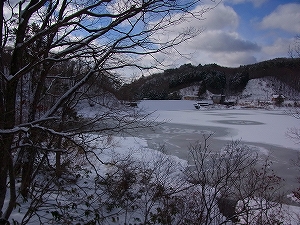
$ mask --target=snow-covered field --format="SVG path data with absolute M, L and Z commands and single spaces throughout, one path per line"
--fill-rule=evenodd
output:
M 217 127 L 226 130 L 226 135 L 222 136 L 214 137 L 213 141 L 217 139 L 230 142 L 236 140 L 246 143 L 254 149 L 258 150 L 262 154 L 266 155 L 276 163 L 278 162 L 278 171 L 281 171 L 283 176 L 288 175 L 285 177 L 288 182 L 294 182 L 290 179 L 296 179 L 298 169 L 293 168 L 292 163 L 300 149 L 300 145 L 290 138 L 288 134 L 290 129 L 300 127 L 300 120 L 290 115 L 296 109 L 288 108 L 258 109 L 244 109 L 240 107 L 226 108 L 222 106 L 203 107 L 199 110 L 195 109 L 193 105 L 196 101 L 178 100 L 147 100 L 139 102 L 139 107 L 145 109 L 146 111 L 153 112 L 152 117 L 159 121 L 163 121 L 167 124 L 171 124 L 179 127 L 176 134 L 186 134 L 186 146 L 192 139 L 187 138 L 194 132 L 185 128 L 185 126 L 192 126 L 199 129 L 199 135 L 203 131 L 202 128 L 205 127 L 204 132 L 209 132 L 208 128 L 213 128 Z M 283 224 L 298 224 L 297 220 L 299 208 L 295 206 L 284 205 L 283 209 L 291 215 L 295 215 L 295 221 L 290 221 Z M 277 162 L 275 162 L 276 157 L 271 154 L 277 154 L 276 147 L 280 151 L 277 156 Z M 176 145 L 171 145 L 172 149 Z M 293 174 L 289 178 L 288 174 Z M 292 156 L 288 153 L 293 152 Z M 278 158 L 279 154 L 282 158 Z M 291 216 L 289 219 L 293 220 Z M 160 134 L 164 131 L 158 133 Z
M 285 102 L 288 102 L 291 106 L 296 101 L 291 99 L 300 99 L 300 93 L 290 88 L 286 87 L 280 82 L 274 78 L 266 77 L 265 78 L 251 79 L 240 96 L 233 96 L 232 100 L 238 101 L 238 105 L 233 107 L 228 108 L 220 105 L 211 105 L 208 107 L 203 107 L 199 110 L 196 110 L 193 105 L 197 101 L 181 100 L 146 100 L 139 102 L 138 107 L 143 109 L 150 113 L 154 112 L 151 116 L 158 121 L 164 121 L 170 124 L 191 125 L 201 127 L 214 127 L 226 129 L 226 133 L 213 138 L 226 141 L 239 140 L 246 142 L 261 143 L 274 146 L 287 148 L 295 150 L 300 150 L 300 145 L 292 140 L 288 135 L 290 129 L 296 128 L 300 128 L 300 119 L 296 119 L 289 114 L 294 111 L 293 107 L 275 107 L 271 101 L 272 95 L 278 93 L 281 88 L 287 98 Z M 85 104 L 79 109 L 79 114 L 89 117 L 93 117 L 98 112 L 96 107 L 90 107 Z M 192 94 L 196 87 L 192 87 L 185 90 L 186 94 Z M 267 101 L 269 104 L 264 107 L 258 105 L 258 102 Z M 242 108 L 246 103 L 247 107 Z
M 208 108 L 204 107 L 197 111 L 192 104 L 196 101 L 180 100 L 148 100 L 140 102 L 139 106 L 150 112 L 153 111 L 153 118 L 159 121 L 165 121 L 169 123 L 199 126 L 221 127 L 230 131 L 226 136 L 218 137 L 218 139 L 230 141 L 233 140 L 239 140 L 247 142 L 262 143 L 299 150 L 300 150 L 300 145 L 296 143 L 290 138 L 288 136 L 288 132 L 291 128 L 300 127 L 300 121 L 290 115 L 289 115 L 293 110 L 289 108 L 279 108 L 271 110 L 259 109 L 223 108 L 225 107 L 215 108 Z
M 210 128 L 216 128 L 227 131 L 224 136 L 218 135 L 211 141 L 220 140 L 225 141 L 240 140 L 258 151 L 262 154 L 269 156 L 272 161 L 276 158 L 272 155 L 280 151 L 276 157 L 283 156 L 282 160 L 277 158 L 279 170 L 284 171 L 282 175 L 287 175 L 286 171 L 292 170 L 290 154 L 287 152 L 280 152 L 281 149 L 289 150 L 296 156 L 300 149 L 300 145 L 293 142 L 287 135 L 288 130 L 293 127 L 300 127 L 300 121 L 288 114 L 291 109 L 287 108 L 277 108 L 272 110 L 258 109 L 251 109 L 215 107 L 209 107 L 196 110 L 193 105 L 194 101 L 180 100 L 147 100 L 139 102 L 138 107 L 144 109 L 149 112 L 154 112 L 151 116 L 157 121 L 163 121 L 165 128 L 153 133 L 142 133 L 137 137 L 127 137 L 124 139 L 117 139 L 120 145 L 117 152 L 124 154 L 124 146 L 128 149 L 136 149 L 132 155 L 141 161 L 150 162 L 155 162 L 155 155 L 161 157 L 163 153 L 156 154 L 149 145 L 149 138 L 153 141 L 162 139 L 169 143 L 173 142 L 164 135 L 169 135 L 171 131 L 168 126 L 176 127 L 176 131 L 174 134 L 174 143 L 178 139 L 185 143 L 181 145 L 186 145 L 194 139 L 190 137 L 195 134 L 201 139 L 201 131 L 208 132 Z M 278 210 L 283 213 L 282 218 L 283 224 L 298 224 L 300 208 L 296 206 L 288 205 L 283 204 L 281 208 L 274 208 L 274 213 Z M 173 161 L 177 166 L 173 168 L 178 170 L 178 174 L 174 171 L 167 178 L 176 181 L 176 176 L 180 176 L 180 170 L 189 163 L 183 159 L 172 156 L 172 150 L 171 153 L 167 161 Z M 287 180 L 292 179 L 296 180 L 297 172 L 293 173 L 290 171 L 291 177 L 286 176 Z M 187 126 L 192 126 L 194 130 L 187 129 Z M 175 144 L 171 144 L 170 148 L 176 148 Z M 254 200 L 248 204 L 258 204 Z M 180 135 L 184 135 L 185 140 L 181 139 Z M 263 147 L 259 144 L 263 144 Z
M 193 144 L 207 134 L 214 133 L 209 141 L 218 143 L 217 147 L 216 151 L 221 151 L 223 145 L 236 140 L 246 144 L 250 149 L 268 157 L 274 164 L 275 172 L 279 172 L 278 175 L 285 178 L 285 185 L 289 191 L 299 186 L 296 180 L 298 173 L 298 167 L 292 164 L 292 160 L 295 160 L 298 155 L 300 149 L 300 145 L 294 142 L 288 135 L 289 130 L 295 127 L 300 128 L 300 121 L 289 115 L 292 108 L 281 108 L 268 106 L 268 109 L 254 108 L 256 107 L 246 109 L 239 106 L 229 108 L 219 105 L 204 107 L 199 110 L 195 109 L 194 105 L 195 101 L 181 100 L 145 100 L 138 103 L 138 108 L 150 113 L 152 112 L 151 117 L 157 121 L 165 122 L 154 131 L 150 130 L 138 132 L 135 137 L 112 137 L 116 144 L 114 151 L 108 150 L 103 152 L 98 156 L 108 162 L 116 158 L 128 157 L 128 153 L 136 161 L 152 168 L 157 166 L 158 159 L 164 158 L 165 162 L 171 163 L 173 165 L 171 170 L 165 166 L 159 167 L 159 176 L 173 187 L 185 185 L 184 183 L 177 182 L 182 175 L 183 168 L 190 164 L 186 156 L 189 145 Z M 269 84 L 267 80 L 256 79 L 249 82 L 240 101 L 255 104 L 259 100 L 268 101 L 272 94 L 276 94 L 274 88 L 276 85 Z M 284 204 L 281 209 L 275 207 L 273 213 L 279 210 L 283 213 L 280 218 L 283 224 L 299 224 L 300 207 Z M 166 146 L 164 153 L 157 151 L 162 144 Z M 119 222 L 125 222 L 124 215 L 119 215 Z M 107 172 L 107 168 L 102 166 L 101 173 Z M 250 201 L 249 204 L 256 204 L 255 201 Z

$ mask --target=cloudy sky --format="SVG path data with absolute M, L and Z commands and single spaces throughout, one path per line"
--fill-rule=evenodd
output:
M 279 57 L 289 57 L 289 48 L 295 44 L 295 40 L 296 35 L 300 35 L 300 0 L 201 0 L 202 3 L 193 9 L 195 13 L 204 8 L 213 7 L 213 9 L 203 14 L 201 20 L 197 19 L 187 21 L 171 28 L 172 29 L 179 32 L 189 27 L 193 27 L 202 31 L 200 35 L 176 47 L 176 51 L 168 54 L 159 53 L 155 57 L 155 62 L 161 62 L 165 66 L 161 69 L 170 68 L 174 68 L 186 63 L 191 63 L 194 65 L 203 64 L 216 63 L 222 66 L 237 67 Z M 129 68 L 123 70 L 121 74 L 126 74 L 126 76 L 140 76 L 141 72 Z M 139 60 L 148 65 L 153 61 L 153 57 L 148 55 Z M 11 0 L 11 2 L 17 2 L 21 0 Z M 149 73 L 157 72 L 157 70 L 153 70 Z M 119 3 L 123 1 L 115 0 Z M 175 54 L 176 53 L 181 53 L 181 55 Z
M 223 66 L 234 67 L 258 62 L 278 57 L 289 57 L 289 46 L 292 46 L 295 41 L 295 36 L 300 34 L 300 0 L 222 0 L 214 9 L 203 15 L 204 20 L 199 22 L 199 20 L 191 21 L 182 25 L 197 27 L 204 30 L 201 34 L 195 38 L 177 47 L 177 50 L 182 53 L 187 54 L 187 58 L 183 57 L 169 58 L 168 60 L 174 64 L 192 63 L 193 65 L 215 63 Z M 204 0 L 204 4 L 212 1 Z M 197 7 L 204 7 L 202 5 Z

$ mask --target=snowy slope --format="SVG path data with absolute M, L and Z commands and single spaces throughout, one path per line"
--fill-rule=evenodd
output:
M 269 101 L 272 99 L 272 95 L 277 94 L 283 94 L 286 98 L 288 100 L 299 100 L 300 98 L 300 93 L 297 91 L 281 82 L 277 79 L 273 77 L 263 77 L 265 78 L 261 78 L 253 79 L 249 80 L 248 83 L 242 93 L 241 96 L 242 99 L 253 100 Z
M 269 79 L 263 78 L 257 78 L 259 79 L 255 79 L 249 80 L 247 85 L 242 93 L 242 98 L 257 100 L 256 99 L 266 100 L 270 100 L 272 95 L 275 93 L 275 90 L 273 90 L 273 87 Z
M 300 92 L 297 91 L 274 77 L 264 77 L 262 78 L 258 78 L 249 80 L 245 88 L 242 93 L 238 96 L 230 96 L 230 98 L 235 99 L 237 98 L 250 101 L 253 100 L 267 101 L 271 101 L 272 95 L 279 94 L 283 94 L 286 98 L 286 100 L 300 100 Z M 180 95 L 183 96 L 198 96 L 199 85 L 192 85 L 192 86 L 184 88 L 180 90 Z M 208 99 L 212 94 L 208 92 L 206 95 Z

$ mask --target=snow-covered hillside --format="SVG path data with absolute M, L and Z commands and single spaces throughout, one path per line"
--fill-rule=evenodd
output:
M 284 95 L 285 99 L 288 101 L 300 101 L 300 92 L 282 82 L 274 77 L 264 77 L 262 78 L 258 78 L 249 80 L 244 90 L 239 95 L 235 96 L 227 96 L 227 98 L 234 100 L 238 99 L 248 101 L 271 101 L 273 95 L 277 95 L 280 94 Z M 183 88 L 179 92 L 181 96 L 197 96 L 200 85 L 191 85 L 193 86 Z M 209 98 L 214 94 L 207 91 L 205 98 Z
M 198 91 L 200 86 L 198 85 L 191 85 L 193 86 L 186 87 L 179 90 L 179 94 L 182 96 L 196 96 L 198 95 Z
M 273 77 L 265 77 L 263 78 L 251 79 L 246 86 L 241 95 L 241 99 L 258 100 L 265 101 L 269 101 L 272 99 L 272 95 L 275 95 L 282 94 L 285 96 L 286 100 L 299 100 L 300 98 L 300 93 L 294 89 L 288 86 L 281 82 L 277 79 Z

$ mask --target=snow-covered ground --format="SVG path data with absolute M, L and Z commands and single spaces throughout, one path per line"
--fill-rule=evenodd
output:
M 298 172 L 292 172 L 291 162 L 292 156 L 296 156 L 300 149 L 300 145 L 293 142 L 287 135 L 290 128 L 300 128 L 300 120 L 288 115 L 291 108 L 274 108 L 270 110 L 253 108 L 245 109 L 238 107 L 227 108 L 223 106 L 210 106 L 196 110 L 193 105 L 196 101 L 178 100 L 145 100 L 138 103 L 139 109 L 143 108 L 148 112 L 154 112 L 151 116 L 157 121 L 164 121 L 165 125 L 155 133 L 151 133 L 151 131 L 141 132 L 135 137 L 107 137 L 106 149 L 98 149 L 99 142 L 91 135 L 95 147 L 94 151 L 104 164 L 92 157 L 88 159 L 94 164 L 92 169 L 86 162 L 82 165 L 88 171 L 92 171 L 90 175 L 80 174 L 83 193 L 78 192 L 78 198 L 75 209 L 69 207 L 69 213 L 77 216 L 81 213 L 84 220 L 84 214 L 90 207 L 84 204 L 85 200 L 83 196 L 95 196 L 99 190 L 91 188 L 96 184 L 94 178 L 104 176 L 108 173 L 114 173 L 113 167 L 108 164 L 115 161 L 134 162 L 139 168 L 154 169 L 158 179 L 164 181 L 164 185 L 169 185 L 174 189 L 187 185 L 182 178 L 184 169 L 190 162 L 174 151 L 170 151 L 167 155 L 150 146 L 149 141 L 163 140 L 174 149 L 179 151 L 197 138 L 201 138 L 201 134 L 207 132 L 222 131 L 213 137 L 213 141 L 218 140 L 222 144 L 236 139 L 246 143 L 251 149 L 259 151 L 261 154 L 269 156 L 273 161 L 276 157 L 279 170 L 283 171 L 283 175 L 287 175 L 287 180 L 296 179 Z M 127 214 L 116 209 L 110 213 L 114 214 L 103 224 L 113 224 L 136 223 L 135 219 L 143 213 L 144 208 L 137 208 L 141 211 L 132 212 L 130 220 Z M 280 212 L 287 212 L 282 218 L 283 224 L 299 225 L 300 208 L 296 206 L 283 205 Z M 23 203 L 17 206 L 11 217 L 19 221 L 26 211 L 27 203 Z M 95 114 L 96 107 L 84 106 L 80 109 L 82 114 L 91 116 Z M 52 218 L 51 212 L 38 211 L 45 220 Z M 258 96 L 249 93 L 254 91 L 254 87 L 248 87 L 248 100 Z M 55 202 L 63 205 L 68 204 L 61 195 L 62 199 L 56 198 Z M 149 211 L 155 212 L 158 206 L 156 202 Z M 39 220 L 33 220 L 32 224 L 39 224 Z M 133 191 L 138 191 L 140 187 L 135 186 Z M 127 166 L 136 167 L 132 163 Z M 51 203 L 51 197 L 55 198 L 55 195 L 49 197 Z M 256 204 L 250 200 L 249 204 Z M 54 225 L 56 220 L 51 220 Z M 145 199 L 149 196 L 144 195 Z M 273 154 L 277 154 L 275 158 Z
M 246 143 L 250 148 L 259 152 L 259 153 L 267 156 L 276 163 L 278 168 L 290 183 L 296 179 L 297 173 L 294 166 L 292 169 L 291 162 L 298 153 L 300 149 L 300 145 L 295 143 L 287 136 L 289 129 L 295 127 L 300 128 L 300 121 L 289 115 L 292 108 L 286 108 L 268 107 L 268 109 L 259 109 L 255 107 L 249 109 L 245 109 L 239 106 L 229 108 L 222 106 L 214 106 L 204 107 L 197 111 L 192 104 L 196 101 L 178 100 L 147 100 L 139 102 L 138 107 L 144 109 L 148 112 L 155 112 L 150 115 L 157 121 L 161 121 L 166 122 L 154 134 L 151 131 L 141 132 L 135 137 L 113 137 L 117 144 L 115 150 L 103 152 L 106 156 L 107 162 L 115 157 L 115 155 L 127 157 L 128 152 L 137 161 L 144 162 L 150 166 L 153 166 L 158 158 L 166 157 L 168 162 L 172 162 L 176 165 L 168 176 L 164 173 L 165 169 L 161 167 L 160 176 L 165 176 L 171 181 L 177 180 L 181 175 L 181 170 L 189 163 L 182 154 L 174 154 L 182 150 L 183 146 L 201 137 L 202 132 L 206 133 L 218 131 L 222 131 L 214 137 L 212 141 L 218 140 L 222 143 L 238 140 Z M 242 102 L 251 102 L 255 104 L 258 100 L 269 101 L 272 94 L 276 94 L 277 84 L 272 84 L 266 79 L 254 79 L 249 82 L 243 94 L 237 99 Z M 300 207 L 288 205 L 283 205 L 280 212 L 287 212 L 281 218 L 284 224 L 299 224 Z M 150 146 L 150 140 L 154 142 L 159 140 L 169 144 L 172 151 L 167 152 L 169 156 L 154 150 L 154 145 Z M 103 173 L 107 172 L 107 168 L 103 168 Z M 296 92 L 290 92 L 294 97 Z M 177 185 L 173 182 L 169 182 L 173 185 Z
M 284 84 L 274 77 L 263 77 L 265 78 L 261 78 L 253 79 L 249 80 L 247 84 L 240 97 L 240 98 L 248 100 L 256 100 L 267 101 L 271 101 L 273 95 L 283 94 L 288 100 L 300 100 L 300 93 L 294 89 Z
M 263 77 L 265 78 L 250 79 L 242 93 L 236 96 L 226 96 L 226 98 L 235 101 L 238 105 L 229 109 L 224 106 L 219 105 L 215 105 L 208 107 L 204 107 L 198 113 L 193 106 L 194 101 L 153 101 L 141 102 L 140 106 L 153 111 L 157 111 L 154 116 L 158 116 L 162 120 L 167 120 L 172 123 L 219 127 L 230 129 L 229 135 L 218 138 L 224 140 L 241 140 L 249 142 L 257 142 L 299 150 L 300 148 L 299 144 L 296 144 L 287 136 L 288 130 L 300 127 L 300 121 L 288 115 L 294 109 L 284 106 L 294 106 L 295 102 L 300 105 L 300 92 L 286 85 L 274 77 Z M 285 100 L 282 108 L 275 107 L 272 101 L 272 95 L 284 94 Z M 196 95 L 196 85 L 188 88 L 183 89 L 182 92 L 188 95 Z M 256 110 L 241 109 L 243 108 L 251 108 Z M 207 97 L 213 94 L 208 92 Z
M 274 150 L 275 146 L 279 149 L 289 149 L 297 154 L 300 149 L 299 143 L 295 143 L 288 135 L 288 131 L 292 128 L 300 128 L 300 120 L 289 114 L 295 109 L 287 108 L 260 109 L 255 108 L 249 109 L 244 109 L 240 107 L 226 108 L 222 106 L 207 107 L 203 107 L 199 110 L 195 109 L 193 105 L 196 101 L 178 100 L 147 100 L 139 102 L 139 107 L 143 108 L 147 111 L 154 112 L 151 116 L 158 121 L 163 121 L 167 124 L 172 124 L 179 127 L 176 134 L 181 134 L 185 133 L 187 136 L 194 132 L 184 128 L 184 125 L 198 127 L 200 131 L 204 126 L 205 129 L 217 127 L 228 131 L 226 135 L 214 138 L 225 141 L 239 140 L 246 143 L 254 149 L 259 149 L 260 153 L 267 155 L 272 159 L 272 152 L 268 150 Z M 300 208 L 295 206 L 283 205 L 282 210 L 290 214 L 285 219 L 284 224 L 298 224 Z M 284 164 L 280 164 L 279 168 L 284 174 L 291 169 L 290 164 L 292 163 L 293 157 L 289 159 L 285 158 L 291 156 L 287 153 L 281 152 L 283 159 L 276 159 Z M 259 147 L 261 143 L 266 147 Z M 186 143 L 190 142 L 188 137 Z M 258 97 L 251 94 L 251 97 Z M 291 176 L 298 176 L 294 174 Z M 296 177 L 291 178 L 295 179 Z
M 177 132 L 174 138 L 181 134 L 186 135 L 186 144 L 191 140 L 187 138 L 195 132 L 184 127 L 192 125 L 194 130 L 199 129 L 200 133 L 196 133 L 200 135 L 204 126 L 209 133 L 209 129 L 217 127 L 228 130 L 227 135 L 215 137 L 218 139 L 231 141 L 237 139 L 244 141 L 251 142 L 254 147 L 260 142 L 264 143 L 268 146 L 275 145 L 282 146 L 294 149 L 294 151 L 299 150 L 299 146 L 293 143 L 286 135 L 288 128 L 296 126 L 299 127 L 299 120 L 286 114 L 285 109 L 268 110 L 256 109 L 235 109 L 213 108 L 196 110 L 193 105 L 194 101 L 180 100 L 168 101 L 158 100 L 154 101 L 148 100 L 139 102 L 139 108 L 143 108 L 149 112 L 154 112 L 151 116 L 158 121 L 165 121 L 166 125 L 172 125 L 177 128 Z M 95 152 L 100 159 L 107 165 L 101 163 L 92 157 L 90 160 L 93 164 L 93 169 L 89 169 L 89 164 L 85 165 L 87 171 L 94 171 L 88 176 L 82 173 L 81 187 L 85 194 L 78 192 L 79 199 L 75 200 L 76 206 L 74 210 L 69 209 L 69 214 L 78 216 L 82 213 L 84 219 L 85 212 L 91 208 L 83 203 L 87 200 L 82 196 L 96 196 L 99 190 L 95 191 L 92 187 L 95 185 L 94 177 L 103 176 L 108 173 L 115 173 L 109 163 L 114 162 L 118 160 L 126 162 L 134 162 L 135 165 L 131 163 L 127 166 L 149 169 L 154 169 L 156 174 L 157 178 L 174 189 L 187 185 L 182 177 L 184 168 L 188 166 L 188 160 L 171 155 L 165 155 L 164 153 L 151 149 L 147 140 L 149 136 L 155 135 L 150 133 L 143 137 L 143 133 L 137 137 L 107 137 L 107 147 L 101 150 L 97 150 L 99 143 L 93 136 L 89 137 L 94 142 Z M 123 224 L 126 222 L 134 224 L 137 218 L 142 218 L 144 208 L 138 208 L 136 212 L 131 212 L 129 219 L 128 214 L 116 207 L 103 224 Z M 297 225 L 299 221 L 300 209 L 299 207 L 284 204 L 281 208 L 274 209 L 274 211 L 287 212 L 280 218 L 285 224 Z M 12 218 L 20 221 L 25 212 L 27 205 L 24 203 L 19 205 L 12 215 Z M 37 211 L 45 221 L 52 218 L 52 211 Z M 63 205 L 68 203 L 62 195 L 60 198 L 53 196 L 53 202 Z M 159 205 L 154 202 L 149 210 L 154 213 Z M 260 151 L 267 155 L 270 154 L 267 148 L 261 148 Z M 34 218 L 30 224 L 39 224 L 39 221 Z M 160 132 L 170 132 L 170 130 L 160 130 Z M 248 204 L 256 204 L 251 200 Z M 84 109 L 91 112 L 91 108 Z M 133 190 L 140 190 L 137 186 Z M 135 204 L 144 204 L 141 199 L 141 202 Z M 215 213 L 219 211 L 214 207 Z M 97 173 L 93 170 L 97 167 Z M 55 218 L 52 223 L 56 223 Z M 73 190 L 71 185 L 69 188 Z
M 286 102 L 292 104 L 296 101 L 300 101 L 300 92 L 282 82 L 274 77 L 264 77 L 262 78 L 258 78 L 249 80 L 246 86 L 242 92 L 234 96 L 226 96 L 227 99 L 237 101 L 241 104 L 245 103 L 250 104 L 257 104 L 258 101 L 265 102 L 271 102 L 273 95 L 277 95 L 282 94 L 286 98 Z M 181 89 L 179 92 L 181 96 L 197 96 L 199 88 L 199 85 L 192 85 L 192 86 Z M 210 98 L 214 94 L 208 91 L 205 93 L 206 98 Z
M 221 127 L 230 130 L 230 133 L 225 136 L 217 138 L 224 140 L 241 140 L 247 142 L 262 143 L 289 148 L 293 149 L 300 150 L 300 146 L 292 141 L 287 135 L 289 129 L 296 127 L 300 127 L 300 121 L 289 115 L 294 109 L 288 108 L 278 108 L 273 110 L 257 109 L 249 109 L 223 108 L 213 109 L 204 107 L 197 111 L 192 104 L 196 101 L 180 100 L 156 100 L 154 101 L 148 100 L 140 102 L 139 106 L 150 112 L 154 111 L 153 117 L 160 121 L 166 121 L 169 123 L 199 126 Z

